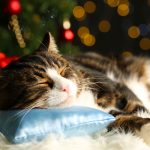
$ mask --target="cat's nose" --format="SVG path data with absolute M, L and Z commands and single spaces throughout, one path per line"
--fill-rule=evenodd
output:
M 69 93 L 70 89 L 69 91 L 69 86 L 62 86 L 62 91 L 68 93 Z

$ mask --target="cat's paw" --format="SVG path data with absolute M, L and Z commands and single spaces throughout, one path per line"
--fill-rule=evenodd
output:
M 140 136 L 142 137 L 146 144 L 148 144 L 150 147 L 150 123 L 146 123 L 148 124 L 143 125 L 140 132 Z

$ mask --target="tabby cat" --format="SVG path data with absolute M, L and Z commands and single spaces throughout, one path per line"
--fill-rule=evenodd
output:
M 112 114 L 116 116 L 116 120 L 108 126 L 108 131 L 112 130 L 117 128 L 120 132 L 124 130 L 126 132 L 130 131 L 139 136 L 143 138 L 146 143 L 150 144 L 150 140 L 145 136 L 150 135 L 150 117 L 143 117 L 138 116 L 138 112 L 142 110 L 148 116 L 148 109 L 144 106 L 142 102 L 130 89 L 124 82 L 128 80 L 126 77 L 126 73 L 122 78 L 121 70 L 116 64 L 112 65 L 110 60 L 108 60 L 107 67 L 111 69 L 115 72 L 115 68 L 116 70 L 115 79 L 110 78 L 110 75 L 107 75 L 107 70 L 102 67 L 96 68 L 97 64 L 94 65 L 96 69 L 93 70 L 93 66 L 88 64 L 85 65 L 82 60 L 88 56 L 92 56 L 89 62 L 94 62 L 101 64 L 101 66 L 105 66 L 101 60 L 102 56 L 95 54 L 90 55 L 86 54 L 80 57 L 72 58 L 65 57 L 60 54 L 59 53 L 56 45 L 54 39 L 50 33 L 47 33 L 44 38 L 42 43 L 38 49 L 31 55 L 25 56 L 18 60 L 13 62 L 1 71 L 0 82 L 0 109 L 2 110 L 24 108 L 32 109 L 35 108 L 66 107 L 76 105 L 92 107 L 99 109 Z M 135 72 L 139 70 L 135 68 Z M 78 60 L 82 57 L 83 59 Z

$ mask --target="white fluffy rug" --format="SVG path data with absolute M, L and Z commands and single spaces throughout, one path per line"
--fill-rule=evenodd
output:
M 17 145 L 13 145 L 7 142 L 7 141 L 1 134 L 0 137 L 0 150 L 80 150 L 78 149 L 83 150 L 150 150 L 150 147 L 143 142 L 143 140 L 131 134 L 118 133 L 112 134 L 114 133 L 110 133 L 106 135 L 100 135 L 95 138 L 89 137 L 77 137 L 65 139 L 66 138 L 61 138 L 57 139 L 56 137 L 51 136 L 44 140 L 40 142 L 35 142 Z

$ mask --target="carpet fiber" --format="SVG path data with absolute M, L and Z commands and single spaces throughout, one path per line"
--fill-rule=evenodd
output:
M 75 137 L 64 139 L 66 138 L 57 138 L 52 136 L 48 137 L 42 141 L 40 142 L 36 142 L 28 143 L 17 145 L 12 145 L 9 143 L 7 141 L 1 134 L 0 137 L 0 150 L 45 150 L 90 150 L 150 150 L 150 147 L 143 142 L 143 140 L 135 136 L 134 136 L 130 133 L 127 134 L 123 133 L 108 133 L 110 134 L 105 134 L 96 136 L 95 138 L 89 137 Z

